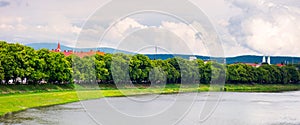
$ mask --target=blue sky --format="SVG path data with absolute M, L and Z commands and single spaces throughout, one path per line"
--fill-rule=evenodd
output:
M 296 56 L 300 56 L 300 29 L 300 0 L 205 0 L 191 0 L 191 2 L 201 9 L 208 17 L 216 29 L 221 39 L 224 52 L 226 56 L 246 55 L 250 54 L 261 55 Z M 58 41 L 67 46 L 76 46 L 77 36 L 82 33 L 86 33 L 92 37 L 93 33 L 97 33 L 97 30 L 104 30 L 110 26 L 97 27 L 94 25 L 90 25 L 88 30 L 84 31 L 81 28 L 88 18 L 92 14 L 103 5 L 109 1 L 105 0 L 85 0 L 87 1 L 71 0 L 58 1 L 52 0 L 0 0 L 0 40 L 12 42 L 20 42 L 24 44 L 39 42 L 50 42 L 57 43 Z M 155 27 L 173 31 L 177 36 L 185 39 L 189 48 L 196 54 L 204 55 L 208 54 L 201 43 L 201 40 L 197 40 L 196 33 L 189 28 L 189 24 L 185 24 L 181 22 L 166 16 L 155 14 L 142 14 L 131 16 L 122 20 L 111 29 L 107 36 L 107 41 L 99 46 L 117 47 L 116 41 L 120 40 L 121 36 L 120 34 Z M 109 14 L 113 15 L 113 12 L 109 12 L 108 16 L 99 18 L 97 21 L 100 25 L 104 22 L 111 18 Z M 127 5 L 125 4 L 111 9 L 119 9 Z M 189 14 L 187 13 L 180 13 L 179 16 Z

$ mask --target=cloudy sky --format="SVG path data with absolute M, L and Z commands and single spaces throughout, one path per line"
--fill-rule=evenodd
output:
M 0 40 L 4 40 L 10 42 L 19 42 L 24 44 L 50 42 L 57 43 L 58 41 L 65 45 L 75 47 L 78 40 L 78 38 L 86 40 L 84 43 L 90 41 L 97 42 L 101 39 L 106 42 L 101 43 L 99 46 L 115 47 L 124 45 L 119 41 L 140 41 L 135 43 L 130 43 L 130 45 L 142 46 L 146 49 L 148 44 L 140 44 L 143 42 L 151 41 L 151 33 L 147 37 L 142 35 L 148 34 L 152 32 L 152 36 L 159 34 L 165 34 L 165 36 L 159 36 L 170 41 L 177 41 L 171 38 L 183 39 L 187 47 L 196 54 L 205 55 L 209 55 L 205 49 L 206 48 L 201 37 L 205 35 L 205 31 L 201 32 L 196 32 L 191 28 L 192 24 L 185 23 L 169 16 L 159 14 L 143 13 L 127 16 L 116 23 L 112 22 L 114 13 L 114 9 L 121 9 L 129 4 L 134 6 L 134 3 L 121 4 L 116 7 L 111 7 L 106 16 L 96 18 L 92 21 L 88 21 L 95 12 L 110 1 L 104 0 L 88 0 L 84 1 L 78 0 L 65 0 L 61 1 L 51 0 L 0 0 Z M 213 25 L 221 40 L 223 49 L 226 56 L 250 55 L 300 56 L 300 26 L 300 0 L 201 0 L 191 0 L 191 2 L 204 12 Z M 153 43 L 153 45 L 161 44 L 161 46 L 178 46 L 182 47 L 181 43 L 176 43 L 165 44 L 157 43 Z M 194 15 L 188 12 L 178 13 L 178 17 L 186 15 L 193 17 Z M 103 38 L 99 37 L 99 31 L 108 31 Z M 161 6 L 169 7 L 173 4 L 164 4 Z M 97 22 L 98 26 L 90 22 Z M 143 38 L 137 38 L 138 34 Z M 173 33 L 174 37 L 169 37 Z M 127 34 L 131 34 L 129 38 Z

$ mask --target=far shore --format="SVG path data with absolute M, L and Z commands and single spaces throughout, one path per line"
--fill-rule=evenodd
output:
M 13 85 L 9 86 L 5 85 L 1 85 L 0 92 L 3 94 L 0 94 L 0 116 L 4 117 L 14 112 L 22 111 L 30 108 L 50 106 L 69 103 L 73 102 L 77 102 L 83 100 L 97 99 L 105 97 L 117 97 L 138 95 L 151 94 L 172 94 L 182 92 L 206 92 L 210 91 L 221 92 L 275 92 L 296 91 L 300 90 L 300 85 L 292 84 L 288 84 L 284 85 L 280 84 L 241 84 L 226 84 L 224 87 L 212 88 L 207 84 L 200 85 L 199 87 L 192 87 L 186 86 L 180 89 L 180 84 L 167 84 L 163 89 L 159 88 L 148 88 L 142 85 L 136 87 L 139 89 L 130 88 L 119 90 L 111 85 L 100 85 L 100 88 L 96 88 L 92 89 L 77 85 L 47 85 L 38 87 L 34 85 Z

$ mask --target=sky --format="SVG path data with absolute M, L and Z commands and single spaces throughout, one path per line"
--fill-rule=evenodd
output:
M 106 0 L 65 0 L 61 1 L 51 0 L 0 0 L 0 39 L 9 42 L 18 42 L 23 44 L 34 43 L 55 43 L 59 42 L 64 45 L 72 47 L 85 46 L 109 47 L 132 50 L 132 51 L 148 53 L 153 50 L 146 49 L 154 45 L 159 45 L 161 53 L 172 51 L 175 53 L 187 53 L 185 50 L 198 55 L 210 55 L 210 50 L 215 50 L 205 42 L 210 41 L 214 32 L 206 29 L 208 24 L 200 24 L 199 30 L 192 29 L 198 21 L 191 21 L 185 22 L 174 16 L 166 15 L 159 13 L 148 12 L 124 15 L 122 19 L 116 17 L 118 11 L 123 11 L 127 8 L 142 8 L 134 5 L 144 4 L 147 8 L 147 2 L 142 0 L 139 4 L 132 0 L 121 3 L 116 6 L 106 7 L 110 1 Z M 174 14 L 179 17 L 184 17 L 193 18 L 200 15 L 200 18 L 207 18 L 212 24 L 211 28 L 217 33 L 225 56 L 252 55 L 293 56 L 300 56 L 300 23 L 300 0 L 196 0 L 190 0 L 190 2 L 200 9 L 203 12 L 189 12 L 189 7 L 179 2 L 157 2 L 157 8 L 171 8 L 177 4 L 183 6 Z M 186 12 L 178 11 L 186 9 Z M 107 11 L 103 12 L 104 11 L 105 6 Z M 103 36 L 98 34 L 106 34 Z

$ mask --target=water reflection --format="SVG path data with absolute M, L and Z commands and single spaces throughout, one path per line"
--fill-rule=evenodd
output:
M 199 121 L 199 111 L 201 111 L 201 107 L 206 100 L 203 98 L 207 94 L 200 94 L 196 100 L 190 112 L 179 124 L 184 125 L 202 124 L 207 125 L 216 125 L 220 124 L 225 125 L 300 125 L 300 92 L 288 92 L 284 93 L 224 93 L 221 102 L 210 118 L 202 122 Z M 30 109 L 22 112 L 16 113 L 0 118 L 0 124 L 3 125 L 20 125 L 18 124 L 27 125 L 80 125 L 85 124 L 92 125 L 96 124 L 85 111 L 80 102 L 49 107 Z M 111 102 L 109 103 L 121 104 L 124 109 L 129 111 L 135 112 L 137 106 L 126 102 L 121 98 L 110 98 Z M 172 101 L 172 95 L 163 95 L 161 103 L 167 103 Z M 190 93 L 188 94 L 183 94 L 181 97 L 188 100 L 190 95 L 194 94 L 196 93 Z M 150 109 L 144 108 L 145 112 L 151 112 Z M 92 100 L 88 102 L 98 101 L 100 100 Z M 213 99 L 208 101 L 214 101 Z

